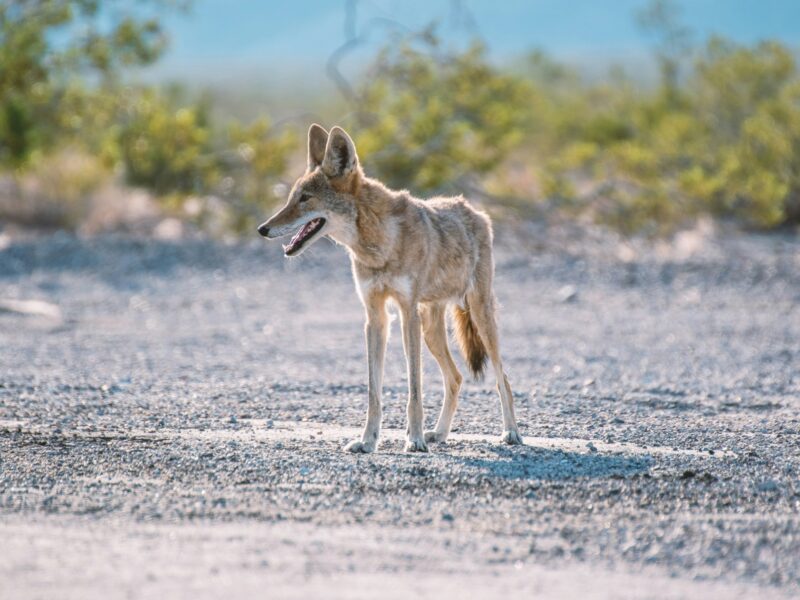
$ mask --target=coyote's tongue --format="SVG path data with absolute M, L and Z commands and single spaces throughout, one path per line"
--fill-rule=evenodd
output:
M 318 230 L 322 222 L 322 218 L 316 218 L 305 224 L 292 238 L 288 244 L 283 247 L 286 254 L 291 254 L 302 246 L 302 244 Z

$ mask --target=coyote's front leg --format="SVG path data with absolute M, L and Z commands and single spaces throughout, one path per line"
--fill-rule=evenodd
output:
M 367 320 L 366 329 L 366 339 L 368 359 L 368 408 L 366 424 L 360 439 L 353 440 L 344 448 L 348 451 L 356 453 L 371 453 L 377 449 L 380 431 L 382 410 L 381 406 L 382 384 L 384 359 L 388 334 L 388 320 L 385 309 L 385 298 L 381 297 L 365 298 L 365 304 Z
M 407 410 L 407 441 L 405 447 L 406 452 L 428 452 L 423 432 L 423 416 L 421 378 L 421 322 L 416 303 L 409 303 L 401 307 L 403 337 L 403 341 L 407 362 L 407 373 L 409 389 L 409 396 Z

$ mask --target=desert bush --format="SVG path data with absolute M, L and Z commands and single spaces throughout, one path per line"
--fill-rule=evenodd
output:
M 194 216 L 199 224 L 207 224 L 214 220 L 214 230 L 228 229 L 238 232 L 252 228 L 252 221 L 263 217 L 264 211 L 276 201 L 275 187 L 286 170 L 290 156 L 298 147 L 298 137 L 292 128 L 273 128 L 269 117 L 262 117 L 248 124 L 233 121 L 226 126 L 214 126 L 209 116 L 209 109 L 203 101 L 187 102 L 180 90 L 173 90 L 172 94 L 160 94 L 146 88 L 129 103 L 125 116 L 116 126 L 116 143 L 111 145 L 111 151 L 119 155 L 111 161 L 121 163 L 129 184 L 150 190 L 159 197 L 168 209 L 180 209 L 187 199 L 192 199 L 190 206 L 203 206 Z
M 214 184 L 219 175 L 211 143 L 211 133 L 205 108 L 202 103 L 173 107 L 168 98 L 151 90 L 145 90 L 132 99 L 124 111 L 119 123 L 115 126 L 117 133 L 116 147 L 112 146 L 111 152 L 117 152 L 129 184 L 147 188 L 162 196 L 169 194 L 201 194 L 207 192 Z
M 157 20 L 122 2 L 91 0 L 32 0 L 20 2 L 0 1 L 0 165 L 16 169 L 25 166 L 34 154 L 72 141 L 68 133 L 80 128 L 77 120 L 94 113 L 94 101 L 103 97 L 103 92 L 110 90 L 122 67 L 149 64 L 159 56 L 165 45 L 165 38 Z M 157 6 L 168 3 L 154 0 L 150 3 Z M 92 86 L 83 85 L 92 80 Z
M 79 181 L 82 174 L 101 170 L 105 179 L 117 171 L 128 185 L 143 188 L 156 197 L 168 211 L 178 210 L 187 198 L 215 197 L 201 204 L 214 207 L 235 230 L 241 228 L 245 217 L 273 201 L 272 189 L 297 141 L 291 131 L 273 132 L 266 118 L 249 125 L 213 123 L 208 102 L 202 97 L 195 99 L 175 85 L 165 89 L 124 84 L 122 75 L 127 67 L 147 65 L 156 60 L 167 42 L 157 18 L 158 10 L 184 4 L 173 0 L 154 0 L 136 5 L 115 0 L 35 0 L 28 2 L 0 2 L 0 168 L 4 168 L 12 197 L 4 199 L 4 215 L 33 223 L 39 213 L 41 224 L 76 227 L 75 216 L 81 214 L 75 194 L 91 195 Z M 57 179 L 65 185 L 51 185 Z
M 728 218 L 751 227 L 770 228 L 800 221 L 800 77 L 792 51 L 775 41 L 746 46 L 715 37 L 695 48 L 673 2 L 654 0 L 639 15 L 640 22 L 655 39 L 654 55 L 660 74 L 658 85 L 644 86 L 614 67 L 603 81 L 586 81 L 578 73 L 537 50 L 505 69 L 491 62 L 480 43 L 460 52 L 443 48 L 431 29 L 389 41 L 360 80 L 347 87 L 344 123 L 352 131 L 369 171 L 391 185 L 429 195 L 441 192 L 475 192 L 499 206 L 554 211 L 568 218 L 590 218 L 627 232 L 664 233 L 707 214 Z M 20 194 L 20 202 L 61 193 L 65 207 L 77 205 L 75 198 L 114 173 L 119 180 L 155 196 L 164 209 L 215 230 L 247 231 L 285 192 L 284 175 L 300 154 L 298 130 L 261 118 L 252 122 L 222 122 L 207 97 L 172 88 L 125 85 L 125 67 L 150 64 L 164 49 L 165 37 L 151 9 L 181 4 L 170 0 L 133 4 L 115 0 L 41 0 L 0 2 L 0 165 L 10 190 L 37 189 L 36 194 Z
M 465 52 L 452 54 L 442 51 L 434 37 L 427 36 L 421 42 L 387 46 L 380 54 L 365 78 L 357 102 L 356 142 L 361 152 L 369 156 L 370 169 L 391 185 L 422 191 L 440 190 L 466 176 L 486 174 L 493 169 L 521 142 L 530 123 L 531 107 L 536 101 L 536 92 L 528 82 L 500 71 L 486 61 L 483 47 L 477 44 Z
M 233 150 L 234 164 L 228 181 L 233 184 L 225 191 L 233 210 L 230 222 L 231 228 L 238 232 L 253 230 L 253 222 L 263 219 L 266 209 L 270 208 L 277 202 L 285 200 L 286 189 L 281 183 L 289 165 L 290 159 L 300 146 L 296 130 L 289 128 L 276 128 L 267 117 L 262 117 L 249 124 L 235 122 L 230 125 L 227 132 L 228 146 Z
M 0 193 L 0 220 L 11 220 L 22 224 L 72 229 L 79 227 L 91 210 L 91 198 L 101 188 L 109 184 L 113 175 L 100 158 L 76 147 L 65 147 L 55 153 L 31 162 L 26 171 L 13 178 L 6 177 L 2 179 L 4 193 Z
M 756 226 L 771 227 L 790 220 L 793 214 L 792 204 L 797 199 L 800 168 L 800 80 L 792 53 L 782 45 L 767 41 L 749 49 L 714 37 L 697 62 L 694 78 L 688 88 L 692 98 L 695 121 L 707 145 L 707 152 L 693 154 L 694 163 L 687 174 L 683 189 L 701 199 L 717 214 L 739 217 Z
M 703 213 L 732 218 L 750 226 L 768 228 L 796 220 L 800 163 L 798 125 L 800 121 L 800 80 L 790 51 L 779 44 L 769 41 L 749 48 L 713 37 L 696 57 L 693 71 L 682 88 L 664 87 L 645 93 L 602 86 L 575 91 L 577 97 L 607 96 L 606 101 L 587 103 L 552 121 L 570 120 L 571 130 L 551 129 L 548 142 L 555 150 L 542 167 L 546 195 L 558 197 L 571 206 L 584 204 L 600 220 L 629 231 L 648 229 L 654 232 L 666 231 Z M 581 185 L 591 192 L 582 196 L 576 191 Z

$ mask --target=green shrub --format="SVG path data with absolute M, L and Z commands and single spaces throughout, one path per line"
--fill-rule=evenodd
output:
M 229 202 L 233 209 L 230 222 L 231 228 L 238 232 L 252 230 L 253 224 L 264 217 L 267 210 L 273 207 L 276 202 L 286 200 L 276 194 L 275 187 L 287 170 L 291 156 L 299 147 L 299 137 L 294 129 L 275 129 L 268 118 L 263 117 L 247 125 L 236 123 L 231 124 L 227 132 L 228 146 L 235 150 L 235 161 L 240 166 L 230 165 L 235 187 L 228 191 Z
M 587 216 L 625 231 L 663 233 L 705 214 L 733 219 L 750 227 L 769 228 L 800 221 L 800 78 L 792 51 L 775 41 L 746 46 L 713 37 L 699 51 L 691 49 L 689 31 L 679 23 L 677 6 L 668 0 L 653 0 L 640 15 L 640 24 L 655 36 L 660 83 L 652 88 L 637 85 L 616 67 L 603 82 L 586 83 L 577 72 L 535 50 L 507 71 L 491 63 L 480 44 L 461 52 L 444 51 L 430 31 L 386 45 L 349 98 L 352 131 L 370 172 L 394 187 L 425 193 L 470 191 L 481 185 L 508 206 L 559 209 L 568 217 Z M 26 169 L 44 179 L 39 189 L 59 189 L 60 171 L 44 168 L 47 160 L 62 164 L 64 153 L 99 158 L 96 173 L 122 172 L 127 183 L 150 190 L 166 207 L 179 209 L 191 197 L 193 206 L 209 206 L 229 230 L 247 230 L 284 192 L 277 188 L 300 144 L 296 130 L 273 126 L 268 119 L 220 124 L 208 101 L 176 90 L 125 87 L 121 75 L 127 66 L 151 64 L 164 48 L 165 36 L 145 5 L 113 4 L 120 10 L 106 11 L 111 0 L 38 0 L 34 2 L 0 2 L 0 166 L 19 180 Z M 177 4 L 171 0 L 153 0 L 149 8 Z M 204 209 L 192 211 L 205 224 Z
M 160 196 L 171 193 L 186 194 L 202 194 L 212 187 L 219 175 L 211 144 L 211 134 L 203 105 L 198 104 L 173 108 L 167 98 L 148 90 L 132 100 L 127 108 L 123 122 L 118 127 L 119 156 L 124 166 L 127 179 L 132 185 L 148 188 Z
M 108 2 L 97 0 L 38 0 L 34 2 L 0 2 L 0 141 L 0 165 L 14 169 L 23 168 L 34 154 L 74 142 L 75 120 L 94 113 L 93 101 L 112 89 L 120 69 L 125 66 L 150 64 L 159 56 L 165 45 L 165 38 L 157 21 L 142 14 L 141 10 L 115 3 L 114 10 L 102 11 Z M 79 84 L 84 81 L 92 81 L 93 92 L 89 93 Z M 77 89 L 83 89 L 80 106 L 75 103 Z M 170 3 L 155 0 L 154 5 Z M 81 130 L 83 135 L 92 133 Z
M 274 187 L 286 170 L 292 153 L 298 148 L 298 137 L 293 129 L 274 130 L 268 118 L 262 117 L 249 124 L 234 122 L 224 129 L 212 127 L 206 106 L 201 102 L 186 104 L 177 92 L 167 96 L 146 90 L 130 102 L 126 116 L 116 128 L 117 136 L 111 152 L 117 152 L 129 184 L 146 188 L 165 200 L 168 206 L 178 207 L 189 196 L 213 196 L 223 203 L 224 215 L 215 215 L 225 221 L 225 228 L 244 232 L 276 202 Z M 201 213 L 199 222 L 207 221 L 207 215 Z
M 555 122 L 571 121 L 569 130 L 553 123 L 547 143 L 553 150 L 544 165 L 545 192 L 562 198 L 572 206 L 585 204 L 599 219 L 626 230 L 666 231 L 703 213 L 733 218 L 747 225 L 767 228 L 798 220 L 800 188 L 800 80 L 790 51 L 773 41 L 746 48 L 714 37 L 697 59 L 694 70 L 684 87 L 634 95 L 622 88 L 614 92 L 601 85 L 603 102 L 573 106 Z M 598 88 L 578 89 L 573 92 L 577 97 L 598 97 Z M 596 182 L 582 187 L 592 192 L 581 199 L 576 182 Z
M 390 46 L 382 52 L 369 74 L 361 91 L 357 108 L 359 120 L 356 130 L 357 144 L 362 153 L 369 156 L 369 167 L 390 185 L 422 191 L 439 190 L 467 175 L 480 175 L 491 171 L 521 142 L 530 123 L 536 92 L 528 82 L 497 70 L 486 61 L 483 48 L 478 45 L 461 54 L 450 55 L 442 52 L 433 39 L 419 49 L 409 44 Z
M 714 212 L 728 216 L 738 217 L 755 226 L 770 227 L 786 222 L 791 215 L 790 204 L 799 191 L 798 178 L 800 171 L 800 82 L 793 57 L 788 49 L 774 42 L 764 42 L 752 48 L 743 47 L 718 39 L 712 39 L 697 63 L 695 77 L 689 88 L 694 103 L 693 107 L 697 126 L 702 127 L 708 151 L 694 155 L 695 163 L 701 167 L 699 182 L 708 191 L 699 197 L 708 203 Z

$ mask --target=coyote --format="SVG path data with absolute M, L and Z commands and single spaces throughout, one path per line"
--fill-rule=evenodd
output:
M 363 434 L 344 448 L 353 453 L 372 453 L 378 446 L 381 421 L 382 376 L 389 323 L 386 311 L 387 300 L 395 301 L 400 313 L 409 387 L 406 452 L 427 452 L 429 442 L 444 442 L 449 435 L 462 379 L 448 348 L 445 318 L 449 307 L 454 320 L 456 337 L 471 372 L 477 379 L 481 376 L 488 356 L 495 372 L 502 410 L 504 443 L 522 444 L 515 418 L 512 392 L 500 358 L 493 289 L 492 229 L 490 219 L 461 197 L 418 200 L 405 191 L 393 191 L 363 173 L 353 141 L 343 129 L 334 126 L 329 132 L 315 123 L 308 130 L 308 160 L 306 173 L 296 181 L 283 208 L 257 228 L 260 235 L 271 239 L 295 233 L 284 249 L 285 256 L 296 257 L 324 235 L 348 249 L 357 292 L 366 310 L 366 342 L 368 358 L 368 411 Z M 421 381 L 421 337 L 440 366 L 444 384 L 444 400 L 435 429 L 424 432 Z

